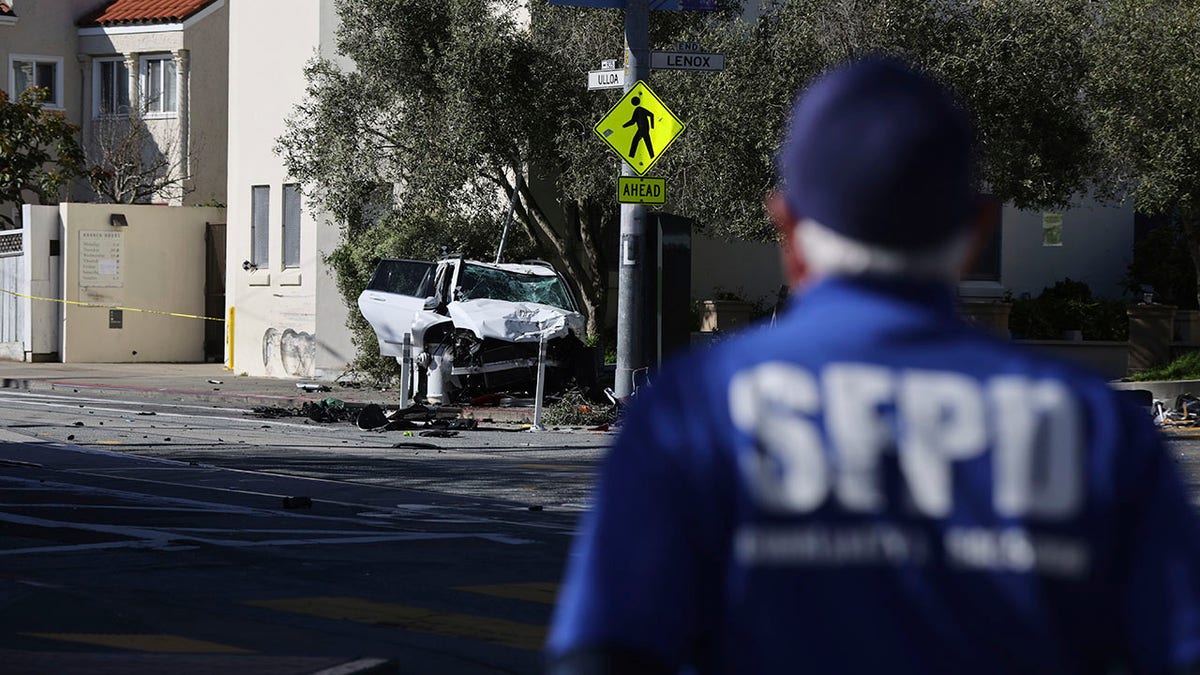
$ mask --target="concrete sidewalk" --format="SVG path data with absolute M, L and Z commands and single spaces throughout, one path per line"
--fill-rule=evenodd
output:
M 218 364 L 79 364 L 0 362 L 0 378 L 6 388 L 38 390 L 100 390 L 123 393 L 134 396 L 173 397 L 189 400 L 201 400 L 249 405 L 267 405 L 292 406 L 333 396 L 350 403 L 395 404 L 399 394 L 366 387 L 341 387 L 330 381 L 239 376 Z M 297 383 L 315 383 L 330 387 L 331 392 L 307 392 L 296 387 Z
M 80 392 L 93 391 L 122 396 L 209 403 L 214 405 L 294 407 L 332 397 L 343 401 L 353 407 L 374 403 L 393 409 L 399 402 L 399 392 L 364 386 L 340 386 L 333 381 L 317 379 L 289 379 L 241 376 L 225 369 L 223 364 L 78 364 L 10 362 L 0 361 L 0 383 L 4 388 L 38 391 Z M 486 408 L 463 408 L 463 416 L 509 423 L 531 423 L 533 408 Z M 320 384 L 330 388 L 329 392 L 308 392 L 296 386 L 301 383 Z

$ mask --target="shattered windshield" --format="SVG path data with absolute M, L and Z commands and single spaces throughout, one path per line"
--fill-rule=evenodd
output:
M 530 302 L 548 305 L 569 311 L 574 311 L 566 289 L 559 277 L 525 274 L 467 263 L 460 270 L 458 285 L 459 291 L 457 295 L 459 300 L 482 299 L 490 299 L 517 302 Z

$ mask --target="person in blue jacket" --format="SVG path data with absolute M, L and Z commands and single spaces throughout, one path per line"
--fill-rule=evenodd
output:
M 817 80 L 798 98 L 779 157 L 780 188 L 769 207 L 782 233 L 784 264 L 797 296 L 775 326 L 755 329 L 669 365 L 639 396 L 604 464 L 594 503 L 574 546 L 547 648 L 548 670 L 555 675 L 603 673 L 738 673 L 1039 674 L 1192 672 L 1200 658 L 1200 529 L 1176 468 L 1145 413 L 1125 403 L 1099 378 L 983 333 L 956 315 L 955 280 L 983 237 L 974 178 L 974 132 L 963 107 L 942 85 L 903 62 L 877 56 L 841 65 Z

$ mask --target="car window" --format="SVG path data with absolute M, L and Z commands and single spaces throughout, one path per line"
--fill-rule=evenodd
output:
M 367 287 L 370 290 L 423 298 L 433 294 L 433 263 L 421 261 L 399 260 L 381 260 Z
M 483 298 L 515 302 L 530 302 L 548 305 L 569 311 L 575 311 L 560 277 L 525 274 L 472 264 L 464 264 L 459 276 L 458 285 L 458 300 L 466 300 Z

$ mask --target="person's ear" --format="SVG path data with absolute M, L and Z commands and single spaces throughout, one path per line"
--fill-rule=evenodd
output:
M 975 213 L 970 226 L 970 243 L 960 271 L 961 277 L 971 270 L 979 256 L 987 246 L 996 228 L 1000 226 L 999 217 L 1001 209 L 999 208 L 995 198 L 989 195 L 980 195 L 976 200 Z
M 781 260 L 784 276 L 790 288 L 800 288 L 808 276 L 796 230 L 799 221 L 780 192 L 776 190 L 768 194 L 765 203 L 767 214 L 778 234 L 781 248 Z

